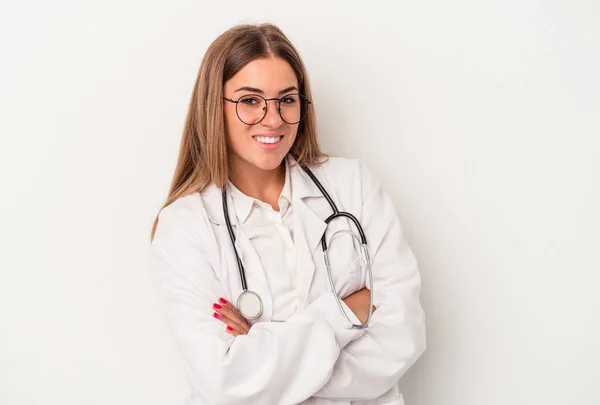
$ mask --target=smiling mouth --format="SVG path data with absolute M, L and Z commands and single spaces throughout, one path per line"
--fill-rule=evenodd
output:
M 265 136 L 254 136 L 253 138 L 258 142 L 264 144 L 274 144 L 279 142 L 283 137 L 284 136 L 271 136 L 273 137 Z

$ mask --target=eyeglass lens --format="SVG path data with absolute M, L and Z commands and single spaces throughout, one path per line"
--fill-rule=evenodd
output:
M 237 113 L 240 120 L 248 125 L 253 125 L 258 123 L 263 120 L 266 115 L 267 109 L 267 103 L 265 99 L 258 95 L 245 95 L 238 100 L 237 107 Z M 303 96 L 299 94 L 290 94 L 282 97 L 280 101 L 274 100 L 275 104 L 278 108 L 282 120 L 289 124 L 294 124 L 301 121 L 306 112 L 308 105 L 308 100 Z

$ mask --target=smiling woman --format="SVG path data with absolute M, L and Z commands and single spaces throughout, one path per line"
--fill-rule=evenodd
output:
M 240 176 L 256 177 L 257 171 L 268 173 L 281 167 L 281 163 L 295 141 L 300 120 L 302 104 L 298 92 L 298 81 L 294 72 L 289 63 L 278 57 L 270 57 L 251 61 L 229 80 L 224 84 L 224 94 L 232 98 L 224 98 L 231 103 L 225 106 L 226 131 L 232 152 L 233 184 L 245 184 Z M 231 100 L 236 97 L 237 101 Z
M 353 159 L 326 157 L 318 147 L 313 100 L 306 70 L 297 51 L 278 27 L 269 24 L 237 26 L 220 35 L 210 46 L 202 62 L 190 104 L 177 165 L 169 195 L 154 224 L 151 237 L 150 266 L 164 300 L 165 312 L 177 343 L 190 367 L 192 395 L 187 404 L 352 404 L 404 404 L 395 383 L 419 357 L 425 348 L 424 315 L 419 301 L 420 279 L 417 263 L 403 235 L 402 228 L 390 199 L 365 166 Z

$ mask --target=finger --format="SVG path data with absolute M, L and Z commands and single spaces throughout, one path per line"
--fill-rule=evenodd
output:
M 219 298 L 220 303 L 216 303 L 213 305 L 213 309 L 218 312 L 236 322 L 240 327 L 238 330 L 245 330 L 246 333 L 251 326 L 245 318 L 241 314 L 238 309 L 226 300 L 223 298 Z
M 236 324 L 235 329 L 246 332 L 248 331 L 250 326 L 245 318 L 241 315 L 237 309 L 225 306 L 221 308 L 215 307 L 215 311 L 221 314 L 225 317 L 229 319 Z
M 223 298 L 221 297 L 217 306 L 230 311 L 235 314 L 235 316 L 239 317 L 239 320 L 241 323 L 246 322 L 246 319 L 242 316 L 240 312 L 234 305 Z M 233 313 L 231 316 L 234 317 Z
M 236 330 L 229 326 L 226 327 L 226 332 L 236 337 L 240 335 L 240 333 L 236 331 Z
M 213 310 L 218 314 L 227 319 L 231 322 L 231 326 L 238 330 L 247 332 L 248 327 L 245 319 L 241 316 L 237 310 L 231 309 L 215 303 L 213 306 Z M 217 319 L 221 319 L 219 317 L 215 316 Z
M 230 332 L 227 328 L 234 330 L 240 334 L 248 334 L 244 330 L 239 327 L 237 323 L 226 317 L 216 312 L 212 316 L 217 319 L 223 323 L 227 326 L 226 331 Z
M 224 310 L 226 311 L 226 315 L 238 323 L 239 327 L 237 331 L 241 333 L 247 334 L 252 325 L 248 322 L 236 307 L 232 304 L 221 298 L 221 302 Z
M 249 326 L 244 318 L 236 311 L 227 308 L 223 308 L 220 304 L 213 304 L 213 309 L 215 312 L 213 316 L 218 319 L 240 332 L 246 334 L 249 330 L 250 326 Z

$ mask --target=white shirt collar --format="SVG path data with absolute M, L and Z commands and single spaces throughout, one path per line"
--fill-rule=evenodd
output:
M 254 207 L 260 207 L 271 208 L 267 204 L 255 198 L 248 196 L 242 192 L 229 181 L 228 183 L 234 204 L 235 211 L 239 221 L 243 223 L 246 221 Z M 291 177 L 289 161 L 286 157 L 285 162 L 285 182 L 278 201 L 282 216 L 292 202 L 292 196 Z

